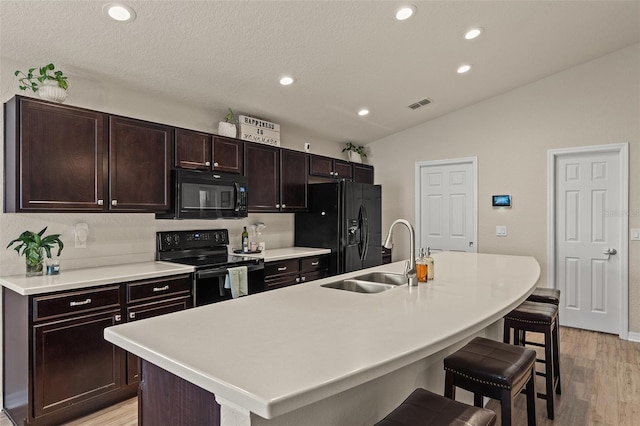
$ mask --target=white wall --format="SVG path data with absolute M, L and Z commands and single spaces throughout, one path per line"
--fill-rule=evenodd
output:
M 541 283 L 546 283 L 547 239 L 547 149 L 617 143 L 630 143 L 630 173 L 629 228 L 640 228 L 640 44 L 630 47 L 444 116 L 369 144 L 377 182 L 383 185 L 383 233 L 394 219 L 402 217 L 414 221 L 414 172 L 415 162 L 478 156 L 478 252 L 533 255 L 542 266 Z M 629 295 L 630 331 L 640 332 L 640 262 L 634 261 L 640 254 L 640 242 L 631 241 L 629 245 Z M 513 208 L 506 210 L 496 210 L 491 207 L 491 194 L 512 194 Z M 403 232 L 399 232 L 394 247 L 394 261 L 408 256 L 408 241 Z M 495 237 L 495 225 L 508 225 L 508 237 Z M 430 107 L 437 108 L 437 98 Z

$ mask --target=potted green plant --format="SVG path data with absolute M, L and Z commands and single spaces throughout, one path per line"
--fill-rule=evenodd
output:
M 43 271 L 43 259 L 45 252 L 48 259 L 52 257 L 51 251 L 54 246 L 58 246 L 57 256 L 59 256 L 64 246 L 63 242 L 59 238 L 61 234 L 52 234 L 47 236 L 43 236 L 47 228 L 47 226 L 37 233 L 29 231 L 25 231 L 17 238 L 12 241 L 7 245 L 7 249 L 16 244 L 13 248 L 19 255 L 25 256 L 26 266 L 26 276 L 42 275 Z
M 26 73 L 17 69 L 14 74 L 19 80 L 19 87 L 22 91 L 30 89 L 39 95 L 43 99 L 58 102 L 62 102 L 67 98 L 68 78 L 61 70 L 55 70 L 55 64 L 51 63 L 40 68 L 30 68 Z M 38 70 L 38 74 L 35 73 L 36 69 Z
M 345 147 L 342 150 L 342 152 L 347 152 L 349 161 L 358 163 L 362 163 L 362 158 L 366 158 L 365 147 L 363 146 L 358 146 L 350 142 L 347 142 Z
M 218 134 L 222 136 L 226 136 L 236 138 L 237 136 L 237 129 L 236 125 L 238 120 L 231 108 L 228 108 L 228 112 L 225 116 L 223 122 L 219 122 L 218 130 Z

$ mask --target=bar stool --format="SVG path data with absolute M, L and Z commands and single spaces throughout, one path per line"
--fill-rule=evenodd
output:
M 544 344 L 536 344 L 544 347 L 545 358 L 535 360 L 545 365 L 545 372 L 536 372 L 536 375 L 545 377 L 546 393 L 537 393 L 538 397 L 546 400 L 548 419 L 554 419 L 554 392 L 559 395 L 561 391 L 559 356 L 559 344 L 557 318 L 558 308 L 555 304 L 526 301 L 504 317 L 504 334 L 503 338 L 505 343 L 510 343 L 511 329 L 514 329 L 514 345 L 525 346 L 526 331 L 544 333 Z
M 550 303 L 558 306 L 559 304 L 561 292 L 559 289 L 537 287 L 531 295 L 526 299 L 529 301 L 543 303 Z
M 405 401 L 374 426 L 443 426 L 447 425 L 454 426 L 493 426 L 496 421 L 496 414 L 491 410 L 475 407 L 452 400 L 420 388 L 413 391 Z
M 501 404 L 501 417 L 503 426 L 510 426 L 512 422 L 512 415 L 514 399 L 526 387 L 528 426 L 535 426 L 536 422 L 535 411 L 535 361 L 536 355 L 534 350 L 522 347 L 507 344 L 480 337 L 476 337 L 463 347 L 444 359 L 445 379 L 445 396 L 454 400 L 456 387 L 462 388 L 474 393 L 474 403 L 475 407 L 481 407 L 483 402 L 483 396 L 499 400 Z

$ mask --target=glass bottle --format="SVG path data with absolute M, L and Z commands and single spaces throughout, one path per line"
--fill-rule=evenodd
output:
M 242 240 L 242 252 L 244 253 L 248 253 L 249 251 L 249 237 L 246 226 L 245 225 L 241 236 Z
M 425 262 L 427 266 L 427 279 L 429 280 L 433 280 L 434 278 L 434 260 L 430 255 L 430 247 L 428 247 L 427 250 L 427 255 L 425 258 Z
M 428 274 L 428 268 L 425 256 L 424 248 L 421 248 L 419 257 L 416 260 L 416 268 L 417 278 L 419 282 L 426 282 Z

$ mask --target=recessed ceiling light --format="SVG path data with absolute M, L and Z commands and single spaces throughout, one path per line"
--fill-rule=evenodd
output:
M 280 79 L 280 84 L 284 86 L 287 86 L 293 84 L 294 80 L 293 78 L 289 76 L 285 76 Z
M 464 39 L 470 40 L 474 39 L 481 35 L 483 31 L 483 29 L 478 27 L 479 28 L 474 28 L 466 32 L 464 37 L 466 38 Z
M 111 18 L 120 22 L 130 22 L 136 19 L 136 14 L 134 10 L 130 7 L 126 5 L 118 3 L 112 3 L 104 5 L 103 9 L 104 13 Z
M 460 74 L 468 73 L 467 72 L 471 70 L 471 65 L 466 64 L 461 66 L 457 69 L 457 72 Z
M 358 111 L 358 115 L 361 116 L 365 116 L 369 114 L 371 112 L 367 109 L 362 109 Z
M 404 6 L 398 9 L 395 16 L 397 20 L 402 21 L 408 19 L 414 15 L 417 9 L 414 5 L 407 5 L 409 6 Z

